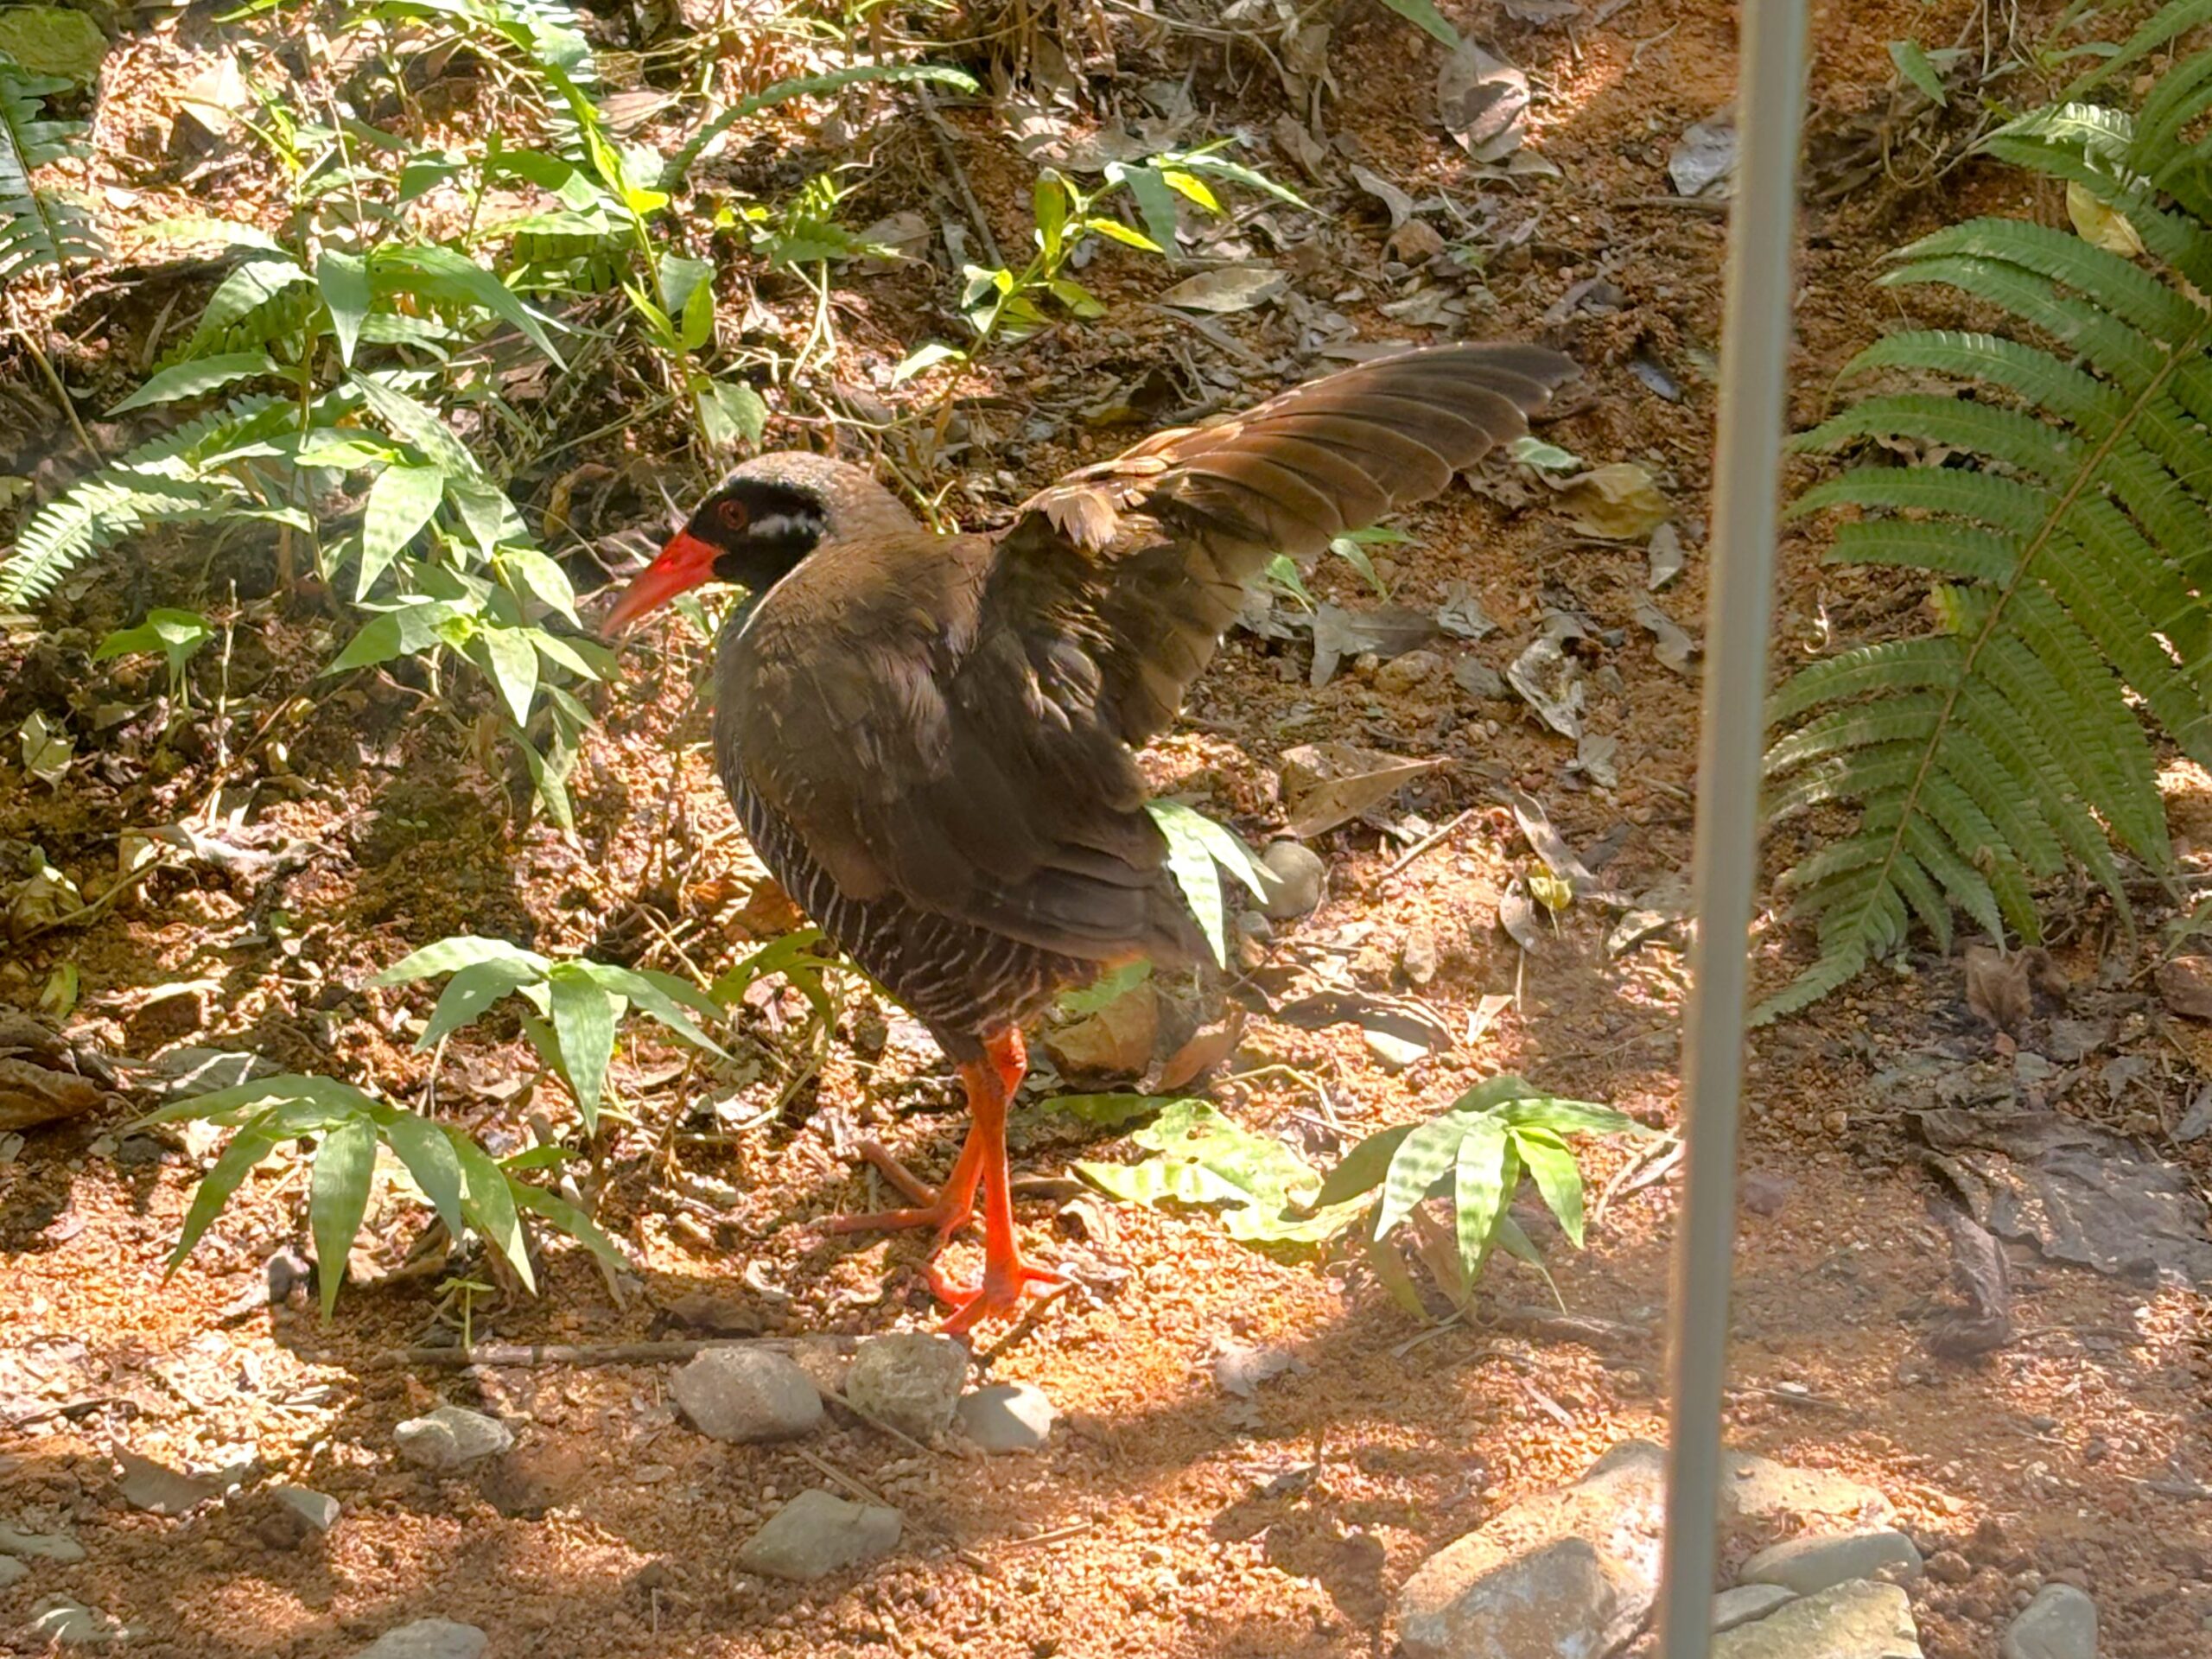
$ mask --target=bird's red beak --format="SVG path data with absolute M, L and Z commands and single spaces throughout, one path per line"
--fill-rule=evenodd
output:
M 666 543 L 652 563 L 634 577 L 600 626 L 602 638 L 613 639 L 635 620 L 678 595 L 711 580 L 719 550 L 711 543 L 680 529 Z

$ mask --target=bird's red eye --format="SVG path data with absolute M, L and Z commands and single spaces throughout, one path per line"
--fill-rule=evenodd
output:
M 721 525 L 730 531 L 741 532 L 746 529 L 748 522 L 747 513 L 742 502 L 734 498 L 726 498 L 716 505 L 716 517 Z

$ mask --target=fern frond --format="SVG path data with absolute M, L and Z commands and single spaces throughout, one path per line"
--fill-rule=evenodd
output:
M 234 512 L 246 493 L 238 481 L 207 464 L 208 457 L 256 436 L 273 435 L 292 418 L 291 406 L 274 397 L 258 396 L 237 400 L 226 407 L 149 442 L 63 492 L 35 514 L 0 565 L 0 605 L 23 605 L 43 597 L 67 574 L 94 554 L 156 524 L 188 522 Z
M 71 85 L 61 78 L 32 76 L 9 60 L 0 56 L 0 283 L 39 269 L 65 270 L 71 263 L 96 257 L 104 248 L 84 206 L 56 192 L 35 188 L 31 178 L 37 168 L 75 152 L 84 124 L 47 119 L 41 115 L 42 99 Z
M 2198 762 L 2212 766 L 2212 144 L 2183 145 L 2212 103 L 2212 52 L 2173 64 L 2149 91 L 2141 119 L 2076 101 L 2012 122 L 1988 140 L 1988 151 L 2045 176 L 2078 185 L 2136 227 L 2148 253 L 2133 261 L 2050 227 L 1986 218 L 1946 228 L 1901 251 L 1883 281 L 1897 289 L 1942 285 L 1997 308 L 2007 321 L 1999 330 L 1908 330 L 1873 343 L 1847 369 L 1885 384 L 1797 438 L 1799 450 L 1832 454 L 1878 443 L 1928 457 L 1914 465 L 1859 465 L 1802 493 L 1792 513 L 1840 511 L 1828 558 L 1923 573 L 1940 629 L 1917 639 L 1864 644 L 1805 669 L 1769 700 L 1770 810 L 1777 819 L 1827 804 L 1856 803 L 1859 823 L 1844 841 L 1815 849 L 1783 878 L 1796 912 L 1817 921 L 1818 957 L 1810 969 L 1754 1012 L 1762 1020 L 1807 1006 L 1902 944 L 1915 919 L 1948 951 L 1955 910 L 1995 938 L 2041 937 L 2036 889 L 2077 866 L 2093 876 L 2132 926 L 2115 842 L 2163 875 L 2173 862 L 2152 740 L 2154 728 Z M 2183 13 L 2212 20 L 2212 0 L 2186 0 L 2161 12 L 2136 43 L 2177 38 Z

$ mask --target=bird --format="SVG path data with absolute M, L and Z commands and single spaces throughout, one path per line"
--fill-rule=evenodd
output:
M 1027 1065 L 1022 1030 L 1065 989 L 1141 957 L 1164 967 L 1198 961 L 1208 946 L 1168 868 L 1167 843 L 1147 807 L 1137 751 L 1169 726 L 1243 603 L 1244 585 L 1278 554 L 1310 563 L 1335 538 L 1433 495 L 1495 448 L 1516 439 L 1578 367 L 1567 356 L 1529 343 L 1460 342 L 1382 354 L 1299 385 L 1238 414 L 1156 433 L 1110 460 L 1075 469 L 1026 501 L 998 534 L 935 532 L 861 466 L 809 452 L 766 453 L 739 463 L 621 593 L 601 626 L 611 639 L 677 595 L 711 582 L 744 589 L 716 640 L 713 747 L 716 769 L 759 857 L 833 944 L 921 1020 L 959 1073 L 971 1122 L 946 1179 L 932 1191 L 879 1147 L 863 1148 L 912 1205 L 835 1220 L 836 1230 L 934 1229 L 925 1274 L 956 1334 L 1069 1281 L 1024 1257 L 1015 1232 L 1004 1127 Z M 985 1253 L 980 1282 L 954 1283 L 937 1265 L 944 1244 L 973 1218 L 980 1198 Z

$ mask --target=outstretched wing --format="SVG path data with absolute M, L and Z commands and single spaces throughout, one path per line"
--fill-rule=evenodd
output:
M 1040 493 L 998 542 L 953 537 L 925 554 L 887 542 L 823 550 L 786 580 L 725 664 L 733 762 L 793 826 L 844 893 L 862 899 L 887 895 L 1074 958 L 1108 959 L 1134 949 L 1171 958 L 1198 944 L 1187 912 L 1161 872 L 1166 849 L 1148 814 L 1133 749 L 1167 726 L 1240 607 L 1242 585 L 1276 551 L 1309 559 L 1338 536 L 1439 492 L 1462 468 L 1516 435 L 1575 366 L 1559 354 L 1530 346 L 1461 344 L 1378 359 L 1304 385 L 1229 421 L 1162 433 Z
M 1167 727 L 1242 605 L 1243 587 L 1276 552 L 1310 561 L 1343 534 L 1440 493 L 1457 473 L 1527 431 L 1526 421 L 1578 367 L 1569 358 L 1535 345 L 1468 343 L 1416 350 L 1371 360 L 1298 387 L 1243 414 L 1205 426 L 1165 430 L 1109 461 L 1075 472 L 1033 498 L 1001 542 L 1001 556 L 985 606 L 1051 631 L 1060 618 L 1081 618 L 1080 642 L 1101 670 L 1116 736 L 1138 745 Z

